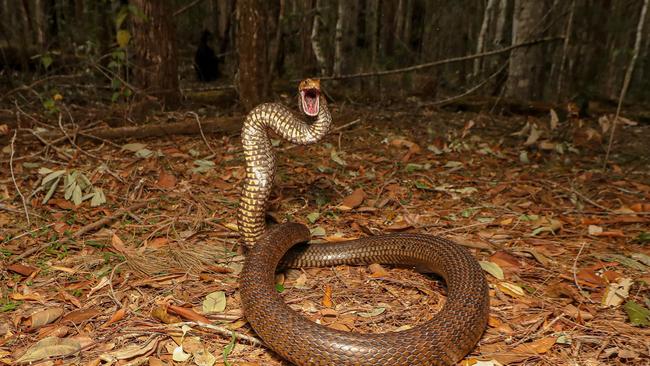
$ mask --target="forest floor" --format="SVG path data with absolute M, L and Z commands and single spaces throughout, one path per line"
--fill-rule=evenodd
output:
M 650 176 L 649 125 L 626 121 L 618 126 L 609 169 L 602 172 L 605 141 L 591 138 L 594 131 L 606 136 L 607 120 L 591 119 L 592 131 L 565 137 L 569 121 L 555 127 L 551 117 L 498 116 L 437 110 L 410 100 L 378 107 L 334 106 L 335 113 L 347 116 L 322 143 L 301 148 L 276 140 L 279 164 L 270 211 L 279 220 L 297 221 L 310 226 L 315 241 L 337 241 L 383 232 L 410 231 L 444 235 L 469 248 L 485 270 L 490 287 L 491 307 L 489 325 L 476 349 L 463 361 L 462 365 L 650 365 Z M 0 364 L 107 364 L 286 365 L 277 355 L 260 345 L 242 315 L 237 281 L 242 265 L 235 215 L 244 167 L 238 136 L 209 135 L 185 137 L 172 136 L 114 143 L 79 142 L 73 146 L 67 139 L 49 140 L 47 145 L 32 139 L 2 146 L 0 179 Z M 376 266 L 289 270 L 278 277 L 278 289 L 292 308 L 311 319 L 337 329 L 360 332 L 390 332 L 427 321 L 444 302 L 445 286 L 435 278 L 405 269 Z M 29 223 L 24 212 L 23 199 L 29 212 Z

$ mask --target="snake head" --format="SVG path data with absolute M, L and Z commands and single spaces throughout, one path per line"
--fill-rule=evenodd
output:
M 302 111 L 308 116 L 313 117 L 317 116 L 320 110 L 320 95 L 321 91 L 320 86 L 320 79 L 306 79 L 301 81 L 299 85 L 300 105 Z

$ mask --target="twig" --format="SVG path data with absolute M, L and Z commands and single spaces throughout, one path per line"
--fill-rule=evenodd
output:
M 583 294 L 583 290 L 578 281 L 577 276 L 577 262 L 583 250 L 587 243 L 588 242 L 584 241 L 581 246 L 578 253 L 574 259 L 572 267 L 572 271 L 574 282 L 576 286 L 579 290 L 580 294 L 592 303 L 593 303 L 593 300 L 592 300 Z
M 649 0 L 644 0 L 637 28 L 636 38 L 632 57 L 626 72 L 623 84 L 621 90 L 615 115 L 610 134 L 605 158 L 603 164 L 602 170 L 605 171 L 606 169 L 610 154 L 616 127 L 621 110 L 623 101 L 630 84 L 636 61 L 638 57 L 641 45 L 643 29 Z
M 408 67 L 381 71 L 365 72 L 361 73 L 336 76 L 327 76 L 319 77 L 320 80 L 336 80 L 360 78 L 367 77 L 382 76 L 420 70 L 445 64 L 470 60 L 499 54 L 508 52 L 518 48 L 530 46 L 540 43 L 542 43 L 559 40 L 563 40 L 564 36 L 557 36 L 553 37 L 547 37 L 535 40 L 524 42 L 500 49 L 469 55 L 450 58 L 411 66 Z M 295 79 L 291 82 L 297 82 L 302 79 Z
M 27 231 L 15 236 L 10 238 L 3 242 L 3 244 L 7 244 L 9 242 L 31 234 L 49 227 L 53 226 L 55 223 L 49 223 L 38 228 Z M 0 205 L 0 208 L 4 208 L 4 207 Z M 21 211 L 16 211 L 19 212 Z
M 173 13 L 174 18 L 175 17 L 183 13 L 188 10 L 192 7 L 201 2 L 205 0 L 194 0 L 194 1 L 188 4 L 177 10 Z
M 197 326 L 209 329 L 214 331 L 219 334 L 230 338 L 235 334 L 237 338 L 243 340 L 252 345 L 259 346 L 265 346 L 262 340 L 255 337 L 235 332 L 225 327 L 209 324 L 202 322 L 182 322 L 180 323 L 174 323 L 173 326 L 181 326 L 185 325 L 192 326 Z
M 191 115 L 195 118 L 195 119 L 197 123 L 201 137 L 208 148 L 213 155 L 217 155 L 217 154 L 210 145 L 203 131 L 200 119 L 197 113 L 191 111 L 187 113 Z
M 28 226 L 31 226 L 31 223 L 29 214 L 26 201 L 24 196 L 21 191 L 17 183 L 14 172 L 13 163 L 13 159 L 15 152 L 15 140 L 17 135 L 17 131 L 14 131 L 13 137 L 12 137 L 10 145 L 10 161 L 9 161 L 11 176 L 13 182 L 16 190 L 21 198 L 24 210 L 24 211 Z
M 78 230 L 73 236 L 74 238 L 78 238 L 87 233 L 88 232 L 98 229 L 118 218 L 124 214 L 137 209 L 144 207 L 149 204 L 153 200 L 148 200 L 146 201 L 137 203 L 127 208 L 120 209 L 113 214 L 105 217 L 99 220 L 85 226 Z
M 361 120 L 359 119 L 357 119 L 350 122 L 340 126 L 335 127 L 332 131 L 333 132 L 339 131 L 356 124 L 360 122 Z
M 508 61 L 504 62 L 502 66 L 495 72 L 483 80 L 478 84 L 471 88 L 460 94 L 440 100 L 421 104 L 421 105 L 425 106 L 434 105 L 439 105 L 448 103 L 462 98 L 476 91 L 485 85 L 489 81 L 498 75 L 506 68 L 509 63 L 509 59 Z

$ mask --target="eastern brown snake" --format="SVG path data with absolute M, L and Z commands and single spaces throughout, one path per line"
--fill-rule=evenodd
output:
M 269 129 L 293 143 L 308 144 L 317 142 L 330 130 L 331 118 L 325 99 L 320 94 L 320 83 L 308 79 L 300 84 L 301 111 L 314 119 L 310 125 L 281 104 L 261 104 L 247 115 L 242 132 L 246 164 L 246 172 L 238 215 L 239 229 L 248 248 L 244 266 L 240 278 L 241 300 L 245 316 L 255 331 L 272 350 L 297 365 L 357 365 L 380 366 L 413 365 L 453 365 L 473 349 L 486 327 L 489 310 L 488 285 L 480 267 L 468 250 L 446 239 L 429 235 L 403 233 L 368 237 L 335 244 L 299 244 L 309 242 L 310 232 L 303 224 L 289 223 L 266 228 L 264 218 L 275 170 L 275 158 L 268 133 Z M 315 323 L 296 313 L 285 303 L 275 287 L 275 272 L 278 265 L 286 267 L 315 267 L 345 264 L 362 265 L 372 263 L 398 264 L 428 269 L 442 276 L 448 287 L 447 298 L 442 310 L 424 323 L 404 331 L 379 334 L 360 334 L 332 329 Z

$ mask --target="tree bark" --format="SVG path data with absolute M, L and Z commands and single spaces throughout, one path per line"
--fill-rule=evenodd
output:
M 508 79 L 506 85 L 506 97 L 524 100 L 534 100 L 541 98 L 541 87 L 538 83 L 539 76 L 543 71 L 543 63 L 544 59 L 543 48 L 539 46 L 532 46 L 530 47 L 513 50 L 510 56 L 510 61 L 508 75 Z M 536 28 L 543 16 L 545 8 L 542 3 L 535 1 L 519 0 L 515 0 L 513 19 L 513 31 L 512 44 L 523 43 L 536 37 Z
M 413 0 L 407 0 L 406 5 L 406 11 L 404 25 L 402 31 L 401 40 L 407 45 L 411 48 L 411 33 L 413 13 Z
M 323 49 L 320 43 L 320 27 L 322 20 L 321 12 L 322 10 L 322 0 L 316 0 L 315 9 L 315 14 L 313 18 L 313 22 L 310 40 L 313 52 L 319 67 L 320 73 L 323 76 L 327 75 L 327 68 L 326 61 Z
M 133 38 L 135 49 L 134 61 L 135 65 L 134 73 L 135 84 L 145 92 L 160 99 L 165 106 L 172 107 L 178 104 L 180 99 L 180 93 L 178 81 L 178 66 L 177 51 L 175 39 L 175 27 L 170 16 L 171 12 L 169 1 L 165 0 L 132 0 L 132 4 L 143 12 L 144 17 L 133 16 L 134 30 Z
M 335 30 L 335 47 L 333 67 L 333 75 L 341 75 L 342 70 L 343 56 L 343 36 L 344 32 L 343 28 L 345 23 L 346 12 L 345 5 L 346 4 L 345 0 L 339 0 L 337 10 L 337 20 Z
M 490 21 L 493 8 L 496 0 L 488 0 L 487 4 L 484 10 L 483 18 L 481 27 L 478 36 L 477 40 L 476 53 L 480 53 L 483 52 L 485 41 L 485 39 Z M 481 72 L 482 64 L 482 59 L 475 59 L 474 62 L 473 77 L 478 78 Z
M 557 86 L 556 97 L 558 101 L 562 100 L 566 94 L 563 83 L 565 74 L 566 62 L 568 52 L 569 48 L 573 25 L 573 21 L 575 6 L 575 0 L 572 0 L 570 6 L 567 22 L 564 34 L 565 38 L 563 48 L 559 69 Z
M 265 2 L 261 0 L 238 0 L 236 5 L 238 25 L 236 39 L 239 62 L 238 88 L 240 101 L 245 110 L 250 110 L 259 104 L 267 100 L 269 96 L 270 77 L 268 73 L 269 68 L 268 61 L 268 43 L 266 37 L 266 19 Z
M 283 48 L 282 39 L 284 30 L 285 16 L 285 0 L 280 0 L 279 5 L 276 28 L 275 36 L 272 45 L 271 43 L 270 63 L 269 72 L 271 75 L 275 75 L 277 70 L 278 71 L 283 69 L 283 67 L 280 63 L 281 59 L 280 57 L 281 51 L 282 46 Z

